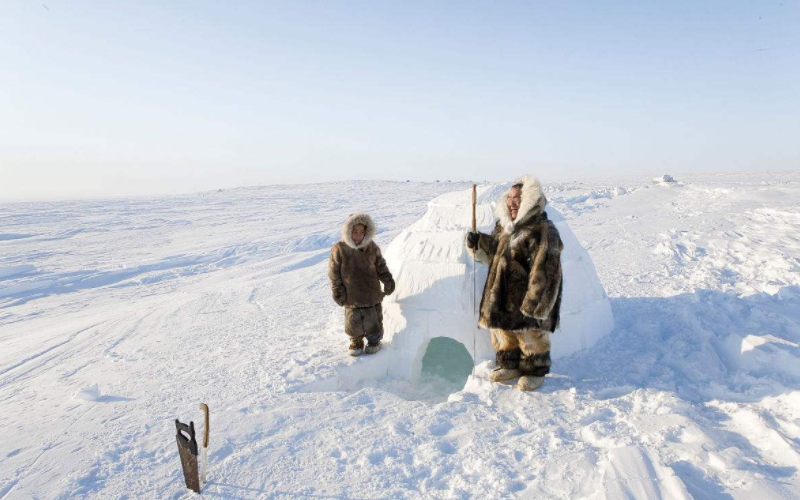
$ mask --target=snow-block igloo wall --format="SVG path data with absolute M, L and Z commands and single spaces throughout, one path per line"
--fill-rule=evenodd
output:
M 479 364 L 494 359 L 494 351 L 490 343 L 488 330 L 477 328 L 477 313 L 488 270 L 484 264 L 474 263 L 464 246 L 465 235 L 471 226 L 472 193 L 468 190 L 443 194 L 429 202 L 427 211 L 423 217 L 400 233 L 383 252 L 397 285 L 395 292 L 384 300 L 385 342 L 389 344 L 392 354 L 388 361 L 387 375 L 415 380 L 419 377 L 422 359 L 431 340 L 437 337 L 448 337 L 460 342 Z M 560 327 L 552 337 L 552 357 L 556 359 L 591 346 L 612 330 L 614 321 L 609 301 L 587 251 L 583 248 L 559 212 L 548 206 L 546 211 L 560 232 L 564 245 L 562 256 L 563 276 L 563 295 Z M 493 213 L 497 200 L 511 185 L 479 185 L 476 215 L 478 231 L 491 234 L 495 221 Z M 473 264 L 475 271 L 475 292 L 473 305 Z

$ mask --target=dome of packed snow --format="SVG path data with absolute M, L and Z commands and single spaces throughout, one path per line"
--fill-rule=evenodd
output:
M 443 337 L 460 342 L 476 363 L 494 360 L 494 351 L 490 343 L 488 331 L 477 327 L 477 313 L 487 273 L 486 266 L 473 262 L 464 245 L 465 235 L 471 229 L 472 201 L 471 189 L 444 194 L 430 201 L 425 215 L 398 235 L 383 252 L 396 281 L 396 291 L 384 300 L 385 340 L 391 343 L 393 353 L 386 374 L 412 379 L 419 376 L 426 351 L 432 340 Z M 548 205 L 546 212 L 558 229 L 564 244 L 562 255 L 563 281 L 563 295 L 560 326 L 553 335 L 551 356 L 556 359 L 591 346 L 613 329 L 613 317 L 609 301 L 590 258 L 558 211 Z M 478 232 L 491 233 L 495 225 L 494 209 L 498 200 L 511 185 L 481 185 L 477 189 L 476 217 Z

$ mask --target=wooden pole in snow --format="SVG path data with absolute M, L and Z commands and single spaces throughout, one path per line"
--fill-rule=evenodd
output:
M 207 464 L 207 451 L 209 443 L 210 424 L 209 413 L 209 409 L 208 405 L 204 403 L 200 403 L 200 409 L 203 410 L 204 416 L 204 436 L 202 444 L 200 480 L 201 484 L 205 484 L 206 480 Z
M 476 184 L 472 184 L 472 210 L 471 229 L 473 233 L 477 233 L 476 218 L 476 202 L 477 198 L 476 193 Z M 476 267 L 475 258 L 477 247 L 473 251 L 472 287 L 473 315 L 473 319 L 475 319 L 476 312 L 476 308 L 475 304 L 476 300 L 475 293 L 475 269 Z M 473 372 L 477 363 L 476 348 L 476 336 L 473 329 Z
M 472 216 L 471 223 L 472 233 L 477 232 L 476 227 L 476 199 L 477 201 L 476 192 L 476 184 L 472 184 Z

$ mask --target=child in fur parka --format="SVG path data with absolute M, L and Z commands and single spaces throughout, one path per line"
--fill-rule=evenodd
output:
M 373 240 L 376 233 L 376 226 L 369 215 L 362 213 L 351 214 L 341 229 L 341 241 L 335 244 L 331 251 L 329 265 L 329 274 L 334 302 L 345 308 L 345 332 L 350 338 L 349 354 L 356 357 L 363 352 L 374 354 L 380 350 L 380 342 L 383 336 L 382 300 L 384 296 L 389 295 L 394 291 L 395 283 L 379 248 Z M 365 337 L 368 343 L 364 348 Z

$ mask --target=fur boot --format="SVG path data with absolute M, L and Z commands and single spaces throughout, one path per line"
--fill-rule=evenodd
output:
M 496 351 L 496 362 L 497 368 L 490 373 L 489 378 L 491 381 L 500 382 L 513 379 L 520 376 L 520 373 L 518 369 L 520 360 L 521 352 L 522 351 L 518 348 L 510 350 L 500 351 Z
M 538 389 L 544 383 L 545 377 L 540 377 L 524 375 L 525 376 L 521 376 L 517 384 L 518 388 L 523 391 L 532 391 Z
M 364 350 L 364 343 L 362 338 L 351 337 L 350 346 L 349 344 L 348 353 L 351 356 L 360 356 Z

